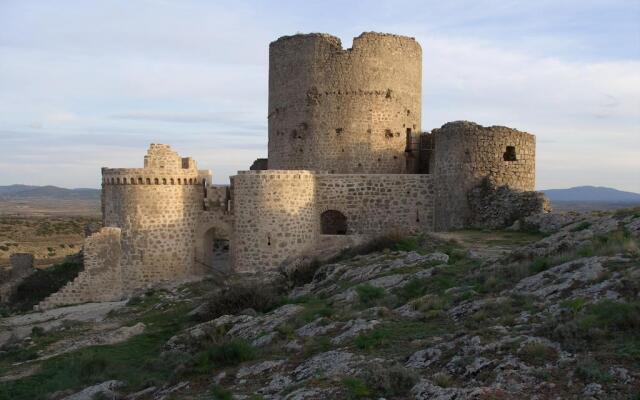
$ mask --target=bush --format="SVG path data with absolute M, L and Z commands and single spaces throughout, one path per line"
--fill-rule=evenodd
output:
M 453 386 L 453 377 L 449 374 L 445 372 L 438 372 L 440 373 L 436 373 L 433 377 L 434 383 L 439 386 L 444 388 Z
M 607 383 L 611 381 L 612 379 L 611 375 L 598 363 L 595 360 L 589 359 L 585 360 L 581 360 L 576 368 L 576 375 L 586 382 L 592 382 Z
M 583 221 L 578 224 L 578 225 L 571 229 L 571 232 L 576 232 L 581 231 L 587 229 L 591 226 L 591 223 L 587 221 Z
M 355 378 L 349 377 L 344 379 L 341 381 L 347 392 L 348 399 L 359 399 L 368 398 L 372 395 L 371 391 L 362 380 Z
M 385 346 L 387 343 L 387 333 L 384 331 L 376 329 L 368 333 L 361 333 L 355 338 L 354 342 L 357 347 L 362 350 L 368 350 L 379 347 Z
M 385 289 L 373 286 L 369 284 L 364 284 L 358 286 L 355 288 L 359 298 L 360 303 L 364 306 L 369 307 L 374 305 L 381 299 L 385 297 L 386 293 Z
M 530 342 L 525 345 L 518 353 L 519 358 L 528 364 L 536 366 L 540 366 L 544 365 L 548 361 L 555 361 L 557 358 L 557 352 L 552 348 L 545 345 L 541 343 L 534 342 Z
M 378 364 L 374 364 L 367 369 L 364 374 L 364 379 L 367 384 L 378 396 L 404 396 L 408 395 L 411 388 L 415 385 L 418 380 L 418 375 L 413 371 L 400 365 L 384 366 Z
M 605 300 L 591 306 L 582 318 L 580 318 L 578 324 L 580 328 L 586 331 L 594 329 L 600 329 L 606 332 L 619 331 L 628 331 L 632 332 L 640 329 L 640 302 L 628 303 L 622 303 L 609 300 Z
M 529 269 L 531 273 L 536 274 L 540 272 L 544 271 L 552 267 L 552 263 L 550 259 L 546 257 L 536 257 L 531 263 Z
M 239 283 L 232 284 L 215 293 L 206 303 L 206 311 L 199 313 L 194 317 L 199 321 L 208 321 L 223 315 L 232 314 L 236 314 L 246 309 L 252 309 L 259 312 L 267 312 L 282 304 L 282 297 L 279 288 L 272 284 L 260 285 L 253 283 Z
M 233 397 L 232 393 L 228 391 L 217 385 L 214 385 L 209 391 L 209 393 L 212 397 L 213 400 L 231 400 L 234 398 Z
M 56 292 L 69 282 L 76 278 L 79 273 L 83 270 L 83 264 L 74 262 L 65 262 L 45 269 L 38 270 L 29 276 L 17 287 L 15 292 L 9 302 L 13 309 L 23 311 L 27 311 L 50 295 Z
M 427 288 L 425 284 L 425 280 L 413 278 L 405 285 L 400 288 L 396 289 L 394 292 L 398 297 L 400 303 L 403 304 L 410 300 L 423 296 L 426 292 Z
M 239 339 L 232 339 L 234 340 L 225 341 L 211 346 L 195 354 L 193 360 L 193 370 L 198 373 L 204 374 L 209 373 L 215 368 L 238 365 L 239 363 L 253 359 L 256 355 L 255 348 L 243 340 Z

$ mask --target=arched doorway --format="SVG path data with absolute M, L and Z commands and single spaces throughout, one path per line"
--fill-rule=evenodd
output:
M 222 238 L 218 231 L 215 227 L 209 229 L 204 236 L 203 250 L 204 250 L 202 263 L 206 265 L 221 271 L 226 271 L 230 268 L 229 249 L 229 242 L 228 238 L 223 237 Z
M 346 235 L 348 230 L 347 219 L 345 215 L 339 211 L 335 210 L 327 210 L 321 214 L 321 233 L 328 235 Z
M 230 241 L 231 237 L 230 225 L 224 221 L 209 221 L 200 225 L 196 232 L 196 244 L 195 259 L 197 266 L 207 272 L 222 273 L 226 273 L 230 272 L 232 267 L 231 262 Z

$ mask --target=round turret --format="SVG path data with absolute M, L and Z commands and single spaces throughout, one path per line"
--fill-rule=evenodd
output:
M 270 44 L 269 69 L 269 169 L 293 169 L 322 170 L 334 173 L 403 173 L 407 171 L 405 155 L 409 135 L 420 131 L 421 115 L 421 89 L 422 53 L 420 45 L 412 38 L 388 34 L 365 33 L 354 39 L 352 48 L 344 50 L 338 38 L 324 34 L 308 34 L 283 37 Z
M 484 127 L 468 121 L 457 121 L 448 123 L 430 133 L 435 144 L 435 172 L 439 183 L 439 194 L 436 206 L 436 230 L 462 228 L 468 215 L 467 195 L 470 189 L 478 185 L 485 179 L 497 186 L 507 186 L 516 191 L 531 191 L 535 189 L 535 135 L 501 126 Z
M 103 168 L 102 199 L 104 226 L 122 228 L 123 268 L 123 280 L 125 284 L 131 283 L 138 286 L 142 283 L 152 283 L 165 280 L 173 280 L 181 276 L 187 276 L 196 272 L 193 262 L 194 227 L 200 211 L 203 207 L 203 183 L 194 161 L 189 158 L 182 158 L 168 146 L 155 144 L 150 147 L 145 160 L 145 168 Z

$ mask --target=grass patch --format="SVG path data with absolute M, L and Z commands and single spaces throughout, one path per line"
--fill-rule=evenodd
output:
M 232 400 L 233 396 L 231 392 L 217 385 L 215 385 L 209 390 L 209 394 L 213 400 Z
M 543 366 L 546 362 L 551 361 L 555 361 L 557 358 L 557 352 L 552 348 L 545 345 L 541 343 L 535 342 L 530 342 L 523 346 L 518 353 L 519 358 L 528 364 L 536 366 Z
M 357 293 L 360 304 L 365 307 L 370 307 L 375 305 L 386 296 L 386 290 L 382 288 L 376 287 L 369 284 L 363 284 L 355 287 L 356 293 Z
M 346 389 L 347 399 L 361 399 L 368 398 L 373 395 L 372 391 L 365 383 L 365 382 L 359 379 L 351 377 L 347 377 L 342 380 L 342 386 Z
M 590 226 L 591 228 L 591 223 L 587 221 L 583 221 L 581 222 L 570 230 L 572 232 L 577 232 L 588 229 Z
M 602 383 L 606 384 L 612 381 L 612 376 L 608 373 L 606 369 L 596 361 L 592 359 L 587 359 L 585 360 L 581 360 L 575 371 L 577 376 L 581 378 L 585 382 L 595 382 Z
M 240 339 L 232 339 L 234 340 L 225 341 L 208 347 L 194 355 L 193 360 L 194 362 L 192 368 L 196 374 L 206 374 L 210 373 L 216 368 L 239 365 L 242 362 L 254 359 L 256 355 L 256 350 L 249 344 L 245 341 Z
M 126 389 L 130 391 L 138 390 L 151 385 L 163 385 L 171 380 L 178 360 L 162 358 L 160 355 L 167 340 L 189 324 L 186 315 L 189 306 L 180 304 L 173 306 L 166 310 L 149 311 L 141 320 L 147 327 L 144 333 L 119 344 L 110 346 L 93 346 L 46 360 L 41 363 L 41 368 L 33 375 L 14 381 L 0 383 L 0 399 L 23 400 L 31 400 L 46 399 L 51 393 L 62 390 L 77 390 L 90 385 L 112 379 L 126 381 Z
M 544 271 L 552 267 L 553 265 L 552 261 L 547 257 L 536 257 L 531 263 L 529 267 L 529 269 L 532 274 L 536 274 Z
M 373 331 L 366 333 L 359 334 L 354 340 L 355 345 L 360 349 L 365 351 L 386 346 L 388 343 L 387 339 L 388 339 L 389 332 L 384 330 L 380 330 L 374 329 Z

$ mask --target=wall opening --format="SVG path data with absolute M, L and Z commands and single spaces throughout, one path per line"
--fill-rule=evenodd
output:
M 504 161 L 517 161 L 516 153 L 516 149 L 515 146 L 507 146 L 503 156 Z
M 328 235 L 347 235 L 347 220 L 346 216 L 339 211 L 335 210 L 327 210 L 321 214 L 321 233 Z
M 214 269 L 221 272 L 229 271 L 231 267 L 230 258 L 230 246 L 228 238 L 221 234 L 220 230 L 213 227 L 204 233 L 204 237 L 201 238 L 202 242 L 202 249 L 199 253 L 198 262 L 208 268 Z

